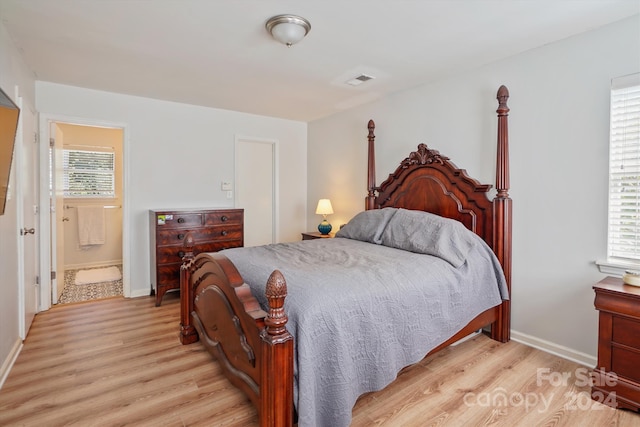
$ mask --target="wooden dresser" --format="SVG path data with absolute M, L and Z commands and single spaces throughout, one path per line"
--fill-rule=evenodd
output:
M 243 225 L 244 213 L 242 209 L 181 209 L 177 210 L 149 210 L 150 234 L 151 291 L 155 293 L 156 298 L 155 305 L 159 306 L 166 291 L 180 289 L 180 268 L 184 254 L 183 241 L 186 233 L 190 231 L 195 240 L 194 255 L 203 252 L 214 252 L 224 249 L 243 246 L 244 242 Z
M 608 277 L 594 285 L 595 295 L 595 306 L 599 313 L 598 360 L 596 368 L 593 373 L 592 399 L 610 406 L 638 411 L 640 407 L 640 287 L 625 285 L 620 278 Z

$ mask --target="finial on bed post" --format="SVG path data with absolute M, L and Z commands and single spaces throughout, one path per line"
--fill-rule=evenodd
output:
M 266 331 L 271 336 L 287 335 L 286 339 L 292 336 L 287 332 L 285 326 L 288 320 L 288 318 L 284 310 L 284 301 L 287 295 L 287 289 L 286 282 L 282 274 L 279 270 L 274 270 L 268 279 L 265 292 L 269 305 L 268 317 L 265 319 Z
M 260 411 L 259 415 L 261 427 L 274 426 L 293 426 L 293 336 L 285 329 L 288 319 L 284 309 L 284 303 L 287 292 L 286 282 L 281 272 L 276 269 L 268 279 L 265 292 L 269 305 L 268 315 L 265 319 L 265 327 L 261 334 L 262 344 L 261 350 L 262 354 L 260 374 Z
M 508 114 L 510 110 L 507 105 L 507 101 L 509 97 L 509 91 L 503 84 L 499 89 L 497 95 L 499 106 L 497 110 L 498 116 L 498 147 L 497 164 L 496 187 L 498 193 L 498 197 L 509 197 L 508 193 L 510 185 L 509 178 L 509 162 L 508 133 Z
M 374 132 L 375 128 L 375 124 L 373 120 L 369 120 L 368 125 L 368 166 L 367 183 L 368 193 L 366 198 L 365 209 L 368 210 L 375 208 L 375 188 L 376 184 L 375 173 L 375 148 L 374 143 L 375 137 Z
M 499 88 L 497 95 L 499 105 L 497 110 L 498 120 L 497 147 L 498 145 L 497 160 L 496 183 L 497 194 L 494 200 L 494 236 L 501 235 L 501 239 L 496 239 L 493 246 L 497 257 L 503 268 L 510 297 L 511 297 L 512 233 L 512 201 L 509 195 L 510 184 L 509 179 L 509 157 L 508 116 L 510 110 L 506 104 L 510 93 L 504 85 Z M 491 333 L 492 338 L 504 342 L 510 340 L 510 300 L 502 302 L 498 320 L 494 323 Z
M 184 254 L 182 258 L 183 263 L 180 269 L 180 288 L 181 300 L 180 304 L 181 310 L 180 340 L 182 344 L 189 344 L 197 341 L 198 337 L 197 332 L 191 322 L 191 313 L 193 310 L 193 289 L 189 287 L 191 272 L 191 263 L 194 258 L 194 250 L 195 242 L 192 234 L 188 231 L 183 241 Z

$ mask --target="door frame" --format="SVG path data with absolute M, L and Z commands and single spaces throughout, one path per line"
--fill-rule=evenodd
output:
M 238 146 L 239 142 L 244 141 L 251 143 L 257 143 L 271 145 L 272 161 L 272 184 L 273 188 L 272 201 L 272 243 L 276 243 L 280 241 L 279 234 L 279 201 L 279 141 L 274 139 L 261 138 L 241 135 L 236 134 L 234 144 L 234 187 L 237 192 L 236 185 L 238 181 L 237 175 L 238 167 Z M 234 191 L 234 207 L 238 207 L 236 203 L 237 198 Z
M 40 311 L 47 310 L 52 307 L 51 250 L 51 222 L 52 208 L 50 204 L 49 183 L 50 172 L 49 157 L 50 123 L 58 122 L 85 126 L 119 128 L 123 130 L 123 171 L 122 222 L 123 232 L 122 239 L 123 245 L 122 249 L 123 259 L 122 269 L 123 291 L 124 297 L 131 297 L 130 274 L 130 267 L 129 263 L 131 250 L 130 242 L 129 185 L 129 154 L 130 149 L 129 138 L 130 131 L 127 123 L 106 121 L 97 119 L 83 118 L 64 115 L 41 113 L 39 120 L 40 148 L 40 225 L 40 276 L 41 280 L 40 293 Z M 58 279 L 61 273 L 57 272 Z

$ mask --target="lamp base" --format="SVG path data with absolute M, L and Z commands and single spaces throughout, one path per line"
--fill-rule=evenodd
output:
M 325 219 L 318 225 L 318 231 L 323 235 L 327 235 L 331 232 L 332 228 L 331 224 Z

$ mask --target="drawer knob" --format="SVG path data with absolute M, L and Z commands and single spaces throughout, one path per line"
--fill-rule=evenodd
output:
M 179 251 L 178 254 L 179 257 L 182 258 L 184 257 L 185 253 L 184 251 Z
M 222 236 L 225 236 L 229 233 L 225 230 L 223 230 L 221 233 Z
M 221 221 L 225 222 L 226 221 L 228 220 L 228 217 L 224 215 L 221 217 Z
M 182 234 L 178 234 L 177 237 L 177 239 L 182 240 L 184 239 L 185 235 L 181 233 Z
M 185 219 L 181 217 L 177 219 L 177 222 L 180 223 L 184 223 L 185 221 Z

